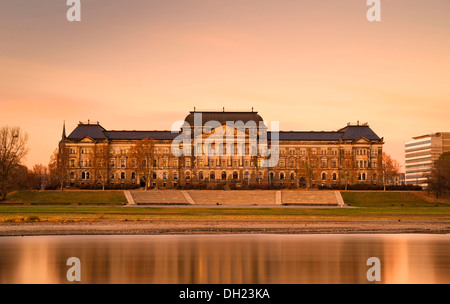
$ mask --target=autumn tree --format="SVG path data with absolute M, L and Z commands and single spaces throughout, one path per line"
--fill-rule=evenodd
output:
M 53 154 L 50 161 L 48 166 L 50 179 L 53 183 L 57 183 L 61 191 L 63 191 L 66 182 L 69 178 L 69 150 L 66 146 L 64 142 L 61 142 L 59 147 Z
M 153 163 L 155 159 L 155 143 L 153 139 L 144 139 L 139 141 L 134 145 L 130 149 L 129 154 L 136 169 L 136 173 L 139 177 L 138 181 L 142 178 L 145 182 L 145 191 L 151 185 L 153 177 Z
M 435 194 L 436 198 L 440 197 L 450 190 L 450 152 L 446 152 L 441 155 L 438 159 L 434 161 L 431 169 L 431 173 L 427 175 L 429 189 Z
M 94 172 L 96 180 L 100 182 L 102 186 L 102 190 L 104 190 L 109 180 L 110 168 L 111 156 L 111 152 L 107 144 L 97 145 L 94 148 L 94 158 L 93 160 Z
M 307 189 L 312 187 L 312 183 L 316 178 L 320 169 L 318 163 L 319 160 L 317 155 L 312 153 L 311 150 L 308 150 L 307 158 L 303 159 L 298 159 L 299 163 L 298 167 L 300 168 L 299 171 L 300 175 L 304 177 L 306 181 L 306 185 Z
M 342 168 L 339 172 L 339 179 L 344 181 L 345 183 L 345 191 L 349 190 L 348 189 L 348 185 L 353 183 L 355 178 L 355 171 L 353 168 L 353 162 L 352 157 L 350 153 L 349 153 L 347 154 L 346 154 L 343 160 Z
M 21 130 L 20 127 L 9 127 L 7 126 L 0 129 L 0 201 L 4 201 L 9 191 L 14 184 L 14 174 L 12 174 L 20 164 L 28 151 L 27 145 L 28 139 L 28 135 Z
M 386 191 L 386 185 L 389 184 L 393 184 L 395 179 L 395 178 L 399 176 L 400 167 L 399 162 L 395 160 L 389 155 L 384 152 L 383 151 L 382 160 L 383 182 L 384 187 L 384 191 Z
M 45 166 L 41 164 L 38 164 L 34 165 L 30 173 L 29 174 L 29 184 L 30 188 L 35 189 L 42 189 L 48 181 L 48 168 Z

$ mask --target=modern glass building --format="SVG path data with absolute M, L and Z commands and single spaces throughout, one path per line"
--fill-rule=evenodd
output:
M 441 132 L 415 137 L 412 140 L 405 143 L 405 160 L 406 184 L 419 185 L 423 187 L 427 187 L 427 176 L 431 171 L 432 163 L 439 158 L 442 153 L 450 151 L 450 132 Z

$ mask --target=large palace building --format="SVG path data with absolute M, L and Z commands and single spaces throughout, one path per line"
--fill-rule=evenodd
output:
M 382 158 L 383 138 L 378 137 L 367 124 L 350 124 L 336 131 L 327 132 L 279 131 L 277 137 L 274 131 L 268 131 L 261 116 L 257 112 L 199 111 L 194 110 L 187 115 L 183 128 L 176 132 L 166 131 L 108 131 L 98 123 L 80 123 L 67 137 L 64 129 L 59 151 L 67 151 L 67 180 L 72 187 L 95 186 L 104 183 L 110 186 L 134 187 L 143 186 L 166 188 L 203 186 L 207 188 L 225 184 L 240 187 L 251 185 L 272 185 L 294 187 L 332 186 L 358 183 L 381 184 L 383 179 L 382 168 Z M 257 141 L 267 136 L 267 147 L 278 155 L 277 161 L 268 166 L 262 165 L 269 157 L 251 145 L 252 141 L 252 134 L 256 134 Z M 214 134 L 223 134 L 223 143 L 207 143 L 208 137 Z M 179 155 L 173 151 L 173 142 L 185 151 L 189 150 L 195 153 Z M 245 130 L 230 127 L 229 122 L 239 122 L 244 124 Z M 210 130 L 200 129 L 212 121 L 216 123 Z M 189 139 L 181 144 L 177 143 L 180 138 Z M 221 153 L 208 153 L 207 149 L 213 151 Z M 230 138 L 235 143 L 229 146 Z M 278 136 L 278 147 L 274 144 Z M 216 133 L 219 128 L 224 133 Z

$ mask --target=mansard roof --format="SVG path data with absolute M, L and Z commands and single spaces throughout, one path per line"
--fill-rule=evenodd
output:
M 367 125 L 349 125 L 337 131 L 331 132 L 292 132 L 279 131 L 279 140 L 282 141 L 337 141 L 341 140 L 346 141 L 355 141 L 361 138 L 365 138 L 370 141 L 377 141 L 381 142 L 383 140 L 376 135 L 372 129 Z M 268 134 L 268 139 L 271 139 L 271 134 Z
M 381 140 L 367 124 L 363 124 L 365 125 L 349 125 L 344 128 L 339 130 L 338 132 L 342 132 L 343 134 L 342 139 L 345 140 L 356 140 L 362 137 L 366 138 L 366 139 L 375 141 L 379 141 Z
M 101 125 L 97 124 L 86 124 L 80 123 L 75 129 L 67 138 L 70 140 L 80 140 L 87 137 L 91 138 L 95 140 L 103 140 L 107 139 L 112 140 L 141 140 L 147 138 L 147 139 L 164 140 L 172 140 L 179 135 L 179 132 L 173 133 L 170 131 L 108 131 L 104 129 Z
M 173 133 L 170 131 L 112 131 L 107 131 L 98 123 L 93 124 L 89 123 L 80 123 L 67 138 L 70 140 L 79 140 L 88 137 L 94 140 L 140 140 L 144 139 L 167 140 L 173 140 L 180 134 L 179 132 Z M 337 131 L 319 132 L 289 131 L 291 132 L 279 131 L 279 141 L 355 141 L 364 138 L 370 141 L 382 142 L 384 140 L 377 136 L 374 132 L 367 124 L 359 125 L 349 125 Z M 203 116 L 203 121 L 215 120 L 223 123 L 227 121 L 237 121 L 241 120 L 245 123 L 251 120 L 262 119 L 256 112 L 201 112 L 209 114 Z M 192 112 L 186 118 L 186 122 L 191 119 L 193 124 L 193 114 L 196 112 Z M 271 140 L 273 135 L 269 131 L 266 139 Z
M 111 140 L 140 140 L 144 139 L 165 140 L 172 140 L 176 138 L 180 134 L 179 132 L 173 133 L 170 131 L 106 131 L 105 136 Z
M 72 140 L 81 139 L 87 137 L 89 137 L 96 140 L 102 139 L 106 139 L 106 137 L 104 133 L 106 130 L 101 126 L 97 123 L 98 124 L 89 124 L 91 123 L 86 124 L 80 123 L 74 130 L 67 138 Z
M 202 126 L 204 126 L 206 122 L 216 121 L 222 124 L 226 123 L 228 121 L 234 122 L 241 121 L 244 123 L 246 123 L 250 121 L 254 121 L 259 126 L 259 122 L 263 121 L 262 117 L 258 113 L 253 111 L 249 112 L 229 112 L 221 111 L 223 112 L 217 111 L 191 111 L 189 115 L 186 116 L 185 121 L 191 126 L 195 126 L 194 115 L 197 114 L 201 114 L 202 118 Z

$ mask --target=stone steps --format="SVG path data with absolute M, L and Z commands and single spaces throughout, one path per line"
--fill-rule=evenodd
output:
M 234 191 L 214 190 L 150 190 L 146 191 L 130 191 L 128 195 L 131 199 L 127 198 L 130 205 L 134 204 L 139 205 L 237 205 L 273 205 L 336 206 L 343 206 L 344 204 L 339 191 L 300 191 L 284 190 L 280 191 L 270 190 L 238 190 Z
M 185 197 L 181 191 L 175 190 L 150 190 L 146 191 L 129 191 L 136 205 L 189 205 Z

